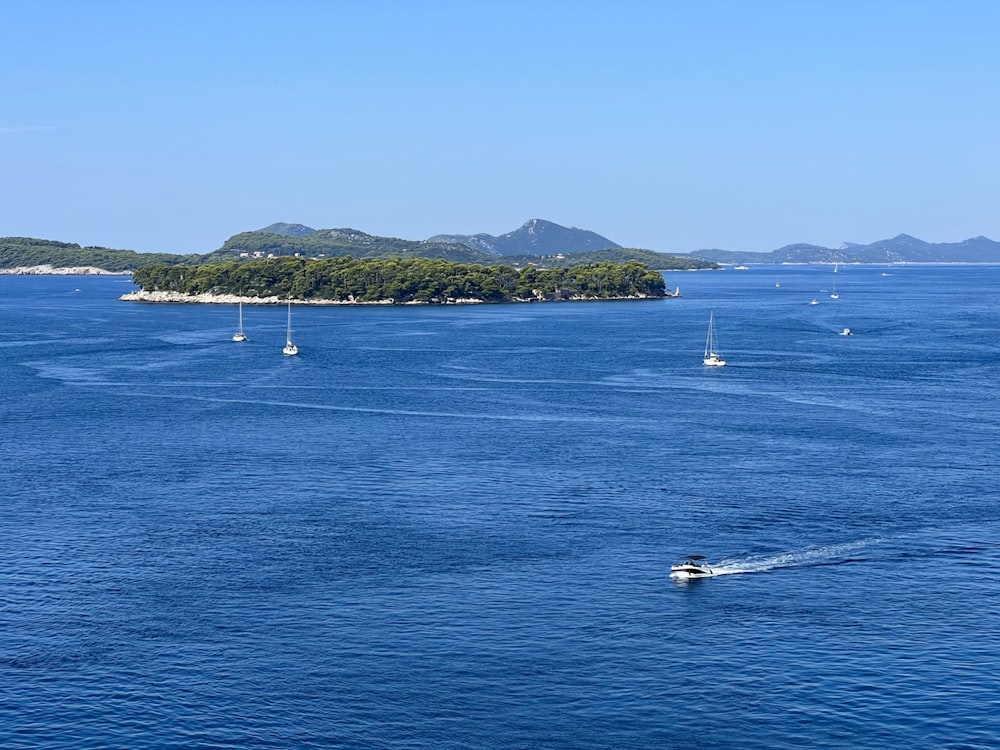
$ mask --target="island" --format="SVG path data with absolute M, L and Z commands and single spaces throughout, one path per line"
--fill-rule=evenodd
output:
M 355 258 L 343 256 L 324 259 L 278 257 L 262 260 L 196 265 L 147 265 L 134 271 L 133 280 L 140 290 L 120 296 L 125 301 L 275 304 L 290 300 L 318 304 L 457 304 L 591 300 L 626 300 L 659 299 L 676 296 L 668 292 L 662 274 L 635 260 L 623 263 L 603 262 L 552 268 L 470 264 L 428 258 Z

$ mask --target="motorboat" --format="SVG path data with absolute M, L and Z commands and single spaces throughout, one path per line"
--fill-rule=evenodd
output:
M 670 576 L 676 578 L 694 578 L 707 577 L 715 575 L 715 571 L 708 565 L 706 557 L 702 555 L 688 555 L 678 564 L 672 565 Z
M 853 335 L 852 330 L 849 328 L 845 327 L 840 333 L 840 335 L 845 336 L 849 336 Z

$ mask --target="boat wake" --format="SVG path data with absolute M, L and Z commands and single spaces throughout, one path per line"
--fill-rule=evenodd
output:
M 778 569 L 815 567 L 837 565 L 861 561 L 868 558 L 862 552 L 878 543 L 879 539 L 868 539 L 855 542 L 812 547 L 801 550 L 784 552 L 773 554 L 748 556 L 740 558 L 725 558 L 711 565 L 713 576 L 766 572 Z

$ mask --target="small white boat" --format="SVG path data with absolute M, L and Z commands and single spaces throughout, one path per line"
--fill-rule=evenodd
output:
M 853 335 L 851 328 L 845 327 L 840 333 L 841 336 L 849 336 Z
M 814 299 L 811 300 L 810 305 L 816 305 L 818 304 L 818 300 L 814 298 Z
M 672 565 L 670 576 L 674 578 L 694 578 L 709 577 L 715 575 L 715 571 L 708 565 L 705 555 L 688 555 L 678 564 Z
M 749 270 L 749 267 L 744 265 L 734 266 L 734 270 Z
M 718 352 L 714 324 L 714 312 L 711 312 L 703 360 L 704 366 L 718 367 L 725 366 L 726 362 Z
M 293 356 L 298 354 L 298 347 L 292 342 L 291 331 L 291 301 L 289 296 L 288 303 L 287 332 L 286 335 L 286 344 L 283 349 L 283 355 Z
M 243 330 L 242 301 L 239 302 L 239 324 L 237 332 L 233 334 L 232 339 L 233 342 L 244 342 L 248 340 Z

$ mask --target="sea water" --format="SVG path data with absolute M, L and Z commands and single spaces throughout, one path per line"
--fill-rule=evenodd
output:
M 231 342 L 239 314 L 234 306 L 148 305 L 116 301 L 131 285 L 126 277 L 0 277 L 0 746 L 7 748 L 1000 748 L 1000 401 L 998 266 L 840 266 L 835 280 L 830 266 L 755 266 L 748 270 L 667 274 L 683 297 L 656 301 L 437 307 L 295 307 L 292 324 L 299 357 L 282 356 L 287 312 L 281 307 L 244 307 L 245 344 Z M 683 583 L 669 578 L 669 565 L 689 553 L 705 554 L 725 575 Z M 701 366 L 709 315 L 713 310 L 724 369 Z

